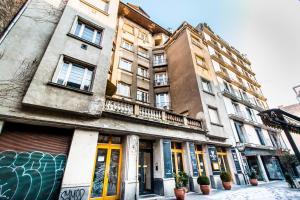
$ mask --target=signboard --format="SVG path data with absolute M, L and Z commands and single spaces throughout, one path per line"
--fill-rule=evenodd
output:
M 233 147 L 231 150 L 231 151 L 234 162 L 237 172 L 238 173 L 242 173 L 242 171 L 239 161 L 236 151 Z
M 169 140 L 163 140 L 163 147 L 164 163 L 164 174 L 165 178 L 171 178 L 173 177 L 172 166 L 172 160 L 171 145 L 171 141 Z
M 215 147 L 215 146 L 210 145 L 209 147 L 208 145 L 208 153 L 211 163 L 213 171 L 213 174 L 217 174 L 216 175 L 220 173 L 220 169 L 218 161 L 217 151 Z
M 198 177 L 199 173 L 198 171 L 197 160 L 195 151 L 195 147 L 194 143 L 189 143 L 190 153 L 192 168 L 193 172 L 193 176 Z

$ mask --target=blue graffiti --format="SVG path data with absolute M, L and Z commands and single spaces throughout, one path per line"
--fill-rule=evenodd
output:
M 48 200 L 57 199 L 59 194 L 60 185 L 62 180 L 64 170 L 66 162 L 66 155 L 62 154 L 54 155 L 48 153 L 33 151 L 35 152 L 24 152 L 8 151 L 0 152 L 0 200 Z

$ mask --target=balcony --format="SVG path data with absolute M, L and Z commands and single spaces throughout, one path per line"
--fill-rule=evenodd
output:
M 254 109 L 260 112 L 264 110 L 264 108 L 260 106 L 255 103 L 254 99 L 246 98 L 240 96 L 232 92 L 225 89 L 222 92 L 224 96 L 225 96 L 236 101 L 241 103 Z
M 262 123 L 261 125 L 259 122 L 258 123 L 255 117 L 253 118 L 247 115 L 245 112 L 240 111 L 238 112 L 229 114 L 229 117 L 234 120 L 242 121 L 243 123 L 259 127 L 264 127 Z
M 205 132 L 203 121 L 196 119 L 191 118 L 171 112 L 156 108 L 127 101 L 122 100 L 109 97 L 106 97 L 104 112 L 104 114 L 111 114 L 129 117 L 133 119 L 146 121 L 151 122 L 156 124 L 173 126 L 179 128 L 192 129 L 190 130 Z
M 167 65 L 167 59 L 160 59 L 156 60 L 153 60 L 153 67 L 163 66 Z

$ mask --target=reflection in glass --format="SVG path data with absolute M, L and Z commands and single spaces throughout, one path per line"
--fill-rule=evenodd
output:
M 108 143 L 109 141 L 109 136 L 107 135 L 99 135 L 98 142 L 99 143 Z
M 173 169 L 173 173 L 176 173 L 176 169 L 175 160 L 175 153 L 172 153 L 172 161 Z
M 177 153 L 177 160 L 178 168 L 178 172 L 181 171 L 183 172 L 184 170 L 183 171 L 183 166 L 182 153 Z
M 110 165 L 108 181 L 107 196 L 112 196 L 117 194 L 117 190 L 118 176 L 119 160 L 120 154 L 120 150 L 114 149 L 112 150 L 111 151 L 111 156 Z
M 202 154 L 198 154 L 199 164 L 199 171 L 201 175 L 206 175 L 205 167 L 204 163 L 203 156 Z
M 97 197 L 102 197 L 103 188 L 105 171 L 106 159 L 107 153 L 107 149 L 98 149 L 96 164 L 95 168 L 93 184 L 91 196 L 92 198 Z

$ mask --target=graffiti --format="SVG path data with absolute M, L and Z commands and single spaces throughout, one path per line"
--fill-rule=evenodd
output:
M 22 152 L 8 151 L 0 152 L 0 200 L 52 200 L 57 199 L 64 170 L 66 162 L 66 155 L 62 154 L 54 155 L 48 153 L 33 151 L 35 152 Z
M 88 194 L 89 186 L 78 186 L 74 187 L 68 187 L 62 188 L 61 192 L 60 193 L 59 200 L 84 200 L 88 198 Z
M 85 193 L 85 190 L 83 189 L 74 189 L 76 190 L 71 189 L 70 190 L 66 190 L 61 193 L 60 198 L 60 199 L 65 200 L 82 200 L 83 197 Z

